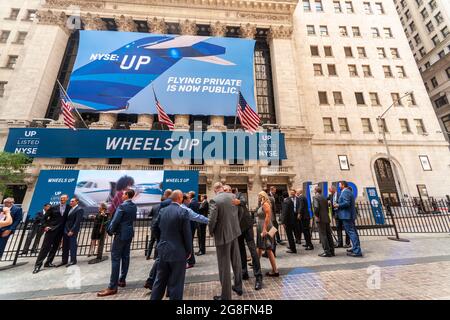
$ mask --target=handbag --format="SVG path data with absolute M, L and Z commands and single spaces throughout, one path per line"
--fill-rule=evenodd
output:
M 276 227 L 272 226 L 272 228 L 268 231 L 268 235 L 272 238 L 274 238 L 276 233 L 278 232 L 278 229 Z

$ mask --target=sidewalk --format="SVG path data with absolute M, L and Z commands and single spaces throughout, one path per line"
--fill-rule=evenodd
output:
M 430 298 L 450 299 L 450 236 L 445 234 L 402 235 L 412 241 L 408 243 L 392 241 L 385 238 L 362 238 L 364 258 L 355 258 L 347 257 L 344 249 L 337 249 L 337 256 L 333 258 L 321 258 L 316 255 L 321 252 L 320 245 L 315 242 L 315 251 L 305 251 L 299 246 L 299 254 L 295 255 L 285 254 L 286 246 L 278 246 L 277 262 L 282 276 L 278 279 L 264 279 L 264 290 L 256 292 L 252 288 L 254 280 L 246 281 L 244 299 L 323 299 L 334 298 L 350 299 L 358 296 L 377 299 L 384 296 L 379 292 L 390 292 L 385 298 L 400 299 L 405 292 L 404 298 L 417 299 L 424 295 Z M 96 299 L 95 292 L 106 287 L 110 273 L 110 260 L 94 265 L 87 265 L 87 258 L 81 257 L 77 267 L 50 269 L 45 269 L 36 275 L 32 274 L 34 260 L 30 260 L 26 265 L 0 272 L 1 284 L 0 299 L 46 299 L 50 298 L 75 299 Z M 219 292 L 216 255 L 213 248 L 210 248 L 205 256 L 196 257 L 197 263 L 195 268 L 187 270 L 186 287 L 186 299 L 209 299 Z M 133 252 L 126 290 L 122 290 L 114 299 L 148 299 L 148 290 L 141 289 L 153 261 L 146 261 L 142 251 Z M 381 275 L 389 281 L 389 290 L 382 284 L 382 290 L 371 290 L 367 292 L 367 268 L 374 265 L 381 268 Z M 268 259 L 262 259 L 263 272 L 268 271 L 270 267 Z M 430 288 L 430 292 L 426 293 L 426 288 Z M 405 286 L 402 290 L 395 288 Z

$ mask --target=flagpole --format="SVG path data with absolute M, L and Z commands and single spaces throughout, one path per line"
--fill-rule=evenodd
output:
M 57 81 L 57 82 L 60 88 L 68 99 L 70 103 L 76 112 L 82 122 L 86 128 L 86 129 L 90 129 L 89 128 L 85 122 L 81 115 L 78 111 L 73 102 L 60 82 L 58 78 Z

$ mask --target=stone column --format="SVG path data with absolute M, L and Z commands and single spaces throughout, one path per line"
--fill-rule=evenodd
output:
M 132 17 L 128 16 L 121 15 L 120 17 L 114 17 L 118 30 L 118 31 L 127 32 L 135 32 L 137 31 L 137 27 Z
M 11 88 L 8 99 L 0 109 L 0 118 L 6 119 L 23 120 L 30 120 L 34 118 L 44 118 L 50 101 L 54 86 L 65 51 L 70 33 L 66 26 L 66 15 L 62 12 L 49 11 L 37 11 L 38 22 L 30 30 L 27 40 L 27 47 L 31 50 L 22 50 L 17 63 L 16 67 L 9 80 L 8 87 Z
M 100 113 L 99 117 L 99 121 L 97 122 L 92 123 L 89 127 L 92 129 L 101 129 L 99 130 L 106 129 L 111 129 L 114 125 L 116 121 L 117 117 L 117 115 L 113 113 Z
M 151 130 L 154 120 L 154 115 L 145 114 L 141 114 L 139 115 L 138 116 L 138 122 L 131 125 L 131 130 Z
M 184 35 L 194 35 L 197 33 L 197 29 L 195 21 L 192 21 L 187 19 L 185 20 L 180 22 L 180 26 L 181 34 Z M 189 128 L 189 115 L 175 115 L 175 130 L 188 130 Z
M 211 32 L 212 36 L 219 37 L 225 37 L 227 29 L 225 24 L 224 24 L 219 21 L 218 21 L 213 24 L 211 24 L 210 29 L 211 27 Z
M 299 78 L 296 73 L 294 56 L 295 52 L 293 43 L 291 39 L 293 29 L 291 27 L 279 26 L 273 26 L 269 29 L 268 40 L 270 48 L 272 63 L 273 84 L 274 88 L 275 109 L 278 124 L 282 127 L 295 127 L 304 129 L 303 118 L 301 111 L 299 98 L 297 94 L 298 90 L 297 82 Z

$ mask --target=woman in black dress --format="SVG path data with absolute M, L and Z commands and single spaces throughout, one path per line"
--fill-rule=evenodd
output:
M 105 235 L 106 227 L 106 223 L 108 219 L 107 203 L 101 203 L 99 207 L 99 211 L 97 215 L 93 215 L 89 216 L 89 218 L 94 219 L 94 226 L 92 232 L 91 239 L 91 243 L 89 251 L 88 257 L 92 256 L 96 250 L 97 244 L 98 241 L 102 239 Z

